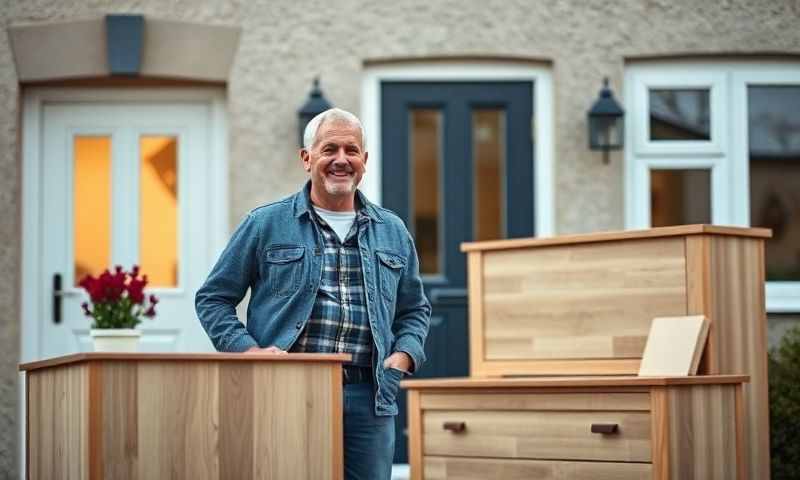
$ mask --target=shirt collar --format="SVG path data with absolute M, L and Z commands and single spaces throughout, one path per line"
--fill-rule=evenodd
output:
M 364 217 L 377 223 L 383 223 L 384 221 L 382 216 L 375 206 L 367 200 L 366 196 L 357 188 L 355 202 L 356 200 L 357 221 L 361 222 Z M 312 205 L 310 197 L 311 185 L 310 179 L 305 185 L 301 191 L 296 194 L 293 200 L 293 208 L 295 219 L 305 215 L 313 216 L 312 209 Z

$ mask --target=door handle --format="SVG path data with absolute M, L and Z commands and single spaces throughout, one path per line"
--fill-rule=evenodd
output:
M 443 429 L 450 431 L 453 433 L 463 433 L 466 429 L 466 422 L 443 422 Z
M 467 288 L 433 288 L 430 292 L 430 299 L 431 303 L 443 304 L 441 303 L 450 304 L 461 304 L 465 302 L 467 297 Z
M 62 287 L 62 276 L 59 272 L 53 275 L 53 291 L 52 298 L 53 324 L 60 324 L 62 316 L 62 298 L 64 294 Z
M 608 434 L 614 434 L 618 433 L 618 424 L 591 424 L 591 433 Z

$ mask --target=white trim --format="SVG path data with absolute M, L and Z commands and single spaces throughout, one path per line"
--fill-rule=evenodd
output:
M 534 149 L 534 214 L 536 235 L 540 237 L 555 235 L 554 122 L 552 78 L 550 67 L 513 63 L 477 61 L 473 62 L 414 62 L 399 64 L 371 66 L 365 67 L 361 93 L 361 119 L 367 133 L 369 154 L 368 172 L 364 177 L 361 188 L 368 197 L 377 203 L 381 203 L 381 141 L 380 137 L 381 125 L 381 81 L 531 81 L 534 86 L 533 102 L 535 136 Z
M 227 148 L 226 97 L 223 89 L 211 88 L 104 89 L 41 88 L 28 90 L 23 94 L 22 131 L 22 250 L 20 314 L 20 363 L 37 360 L 41 350 L 39 325 L 37 321 L 26 322 L 25 319 L 37 319 L 41 316 L 39 299 L 34 294 L 39 291 L 37 283 L 42 267 L 40 255 L 41 248 L 40 239 L 42 224 L 41 196 L 43 192 L 40 184 L 42 164 L 41 157 L 42 112 L 45 104 L 59 102 L 182 102 L 205 103 L 209 105 L 213 124 L 213 133 L 209 141 L 209 151 L 213 152 L 213 172 L 209 185 L 211 193 L 222 199 L 208 215 L 211 227 L 215 233 L 212 243 L 215 254 L 224 248 L 228 233 L 228 152 Z M 25 409 L 24 376 L 20 375 L 19 416 L 20 420 L 19 445 L 20 472 L 23 478 L 25 474 Z
M 752 85 L 800 85 L 800 68 L 797 63 L 745 61 L 737 62 L 715 61 L 701 61 L 652 63 L 628 66 L 625 73 L 626 109 L 629 113 L 626 124 L 625 175 L 625 228 L 648 228 L 650 224 L 649 199 L 649 169 L 654 168 L 712 168 L 712 219 L 715 224 L 750 226 L 748 118 L 747 86 Z M 667 85 L 679 88 L 685 86 L 700 86 L 704 84 L 712 85 L 712 142 L 676 142 L 671 148 L 654 149 L 652 142 L 647 142 L 648 109 L 642 93 L 651 85 Z M 800 312 L 800 282 L 766 282 L 766 311 L 778 313 Z M 714 125 L 723 129 L 723 134 L 717 134 Z M 716 146 L 715 138 L 724 140 Z
M 748 226 L 750 222 L 749 179 L 749 159 L 748 106 L 747 87 L 753 85 L 800 85 L 800 66 L 784 64 L 749 65 L 744 68 L 737 68 L 731 72 L 731 102 L 733 106 L 732 125 L 731 173 L 730 180 L 732 184 L 730 200 L 735 215 L 733 219 L 736 224 Z M 767 282 L 765 292 L 767 312 L 783 313 L 800 312 L 800 282 Z
M 634 99 L 636 109 L 628 110 L 639 128 L 634 138 L 636 155 L 677 155 L 682 154 L 696 156 L 701 154 L 721 156 L 725 154 L 727 143 L 727 130 L 725 126 L 727 89 L 724 74 L 717 72 L 683 72 L 635 72 Z M 650 132 L 649 109 L 649 92 L 650 88 L 677 89 L 710 89 L 710 141 L 651 141 L 649 137 Z

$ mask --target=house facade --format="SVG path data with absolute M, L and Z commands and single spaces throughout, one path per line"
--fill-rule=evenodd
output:
M 0 473 L 16 477 L 23 464 L 22 397 L 18 363 L 88 348 L 88 323 L 80 312 L 79 277 L 110 265 L 141 265 L 162 301 L 157 319 L 143 325 L 145 350 L 197 351 L 211 349 L 196 321 L 191 299 L 232 231 L 248 210 L 296 191 L 307 180 L 298 156 L 298 110 L 307 100 L 315 77 L 329 103 L 360 115 L 366 127 L 369 157 L 362 189 L 369 198 L 398 212 L 415 235 L 428 295 L 434 304 L 427 376 L 467 375 L 465 260 L 457 248 L 461 241 L 577 233 L 694 223 L 772 227 L 766 255 L 767 303 L 771 344 L 800 319 L 800 6 L 794 1 L 728 1 L 524 2 L 520 1 L 412 2 L 166 2 L 162 0 L 104 2 L 6 1 L 0 11 L 0 241 L 0 311 Z M 622 149 L 606 152 L 589 149 L 587 114 L 605 80 L 625 112 Z

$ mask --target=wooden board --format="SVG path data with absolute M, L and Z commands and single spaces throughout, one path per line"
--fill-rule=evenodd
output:
M 641 357 L 653 317 L 686 315 L 686 285 L 684 241 L 680 237 L 654 240 L 645 239 L 584 245 L 555 246 L 539 249 L 483 252 L 483 331 L 470 333 L 484 337 L 485 362 L 570 359 L 637 359 Z
M 682 387 L 668 387 L 669 469 L 671 479 L 690 480 L 740 480 L 747 477 L 745 473 L 737 474 L 737 417 L 735 397 L 736 386 L 731 385 L 703 385 L 690 388 Z
M 270 479 L 275 478 L 340 480 L 343 476 L 341 371 L 338 364 L 325 362 L 216 361 L 204 360 L 182 361 L 92 360 L 55 365 L 26 372 L 29 389 L 29 475 L 31 479 L 46 478 L 84 479 L 89 478 L 139 479 L 150 478 L 185 478 L 214 480 L 232 478 Z
M 716 369 L 708 373 L 742 373 L 750 375 L 751 381 L 743 387 L 745 423 L 744 436 L 749 442 L 748 455 L 749 477 L 753 479 L 766 480 L 770 479 L 769 412 L 767 365 L 767 322 L 765 308 L 764 241 L 748 238 L 724 237 L 710 237 L 710 276 L 712 311 L 707 313 L 713 322 L 708 341 L 717 345 L 711 365 Z
M 701 315 L 677 317 L 662 317 L 653 319 L 645 348 L 638 375 L 643 376 L 675 376 L 696 375 L 701 355 L 707 338 L 709 325 L 707 319 Z
M 493 411 L 435 411 L 423 411 L 423 447 L 425 455 L 470 456 L 503 458 L 560 459 L 650 462 L 650 417 L 648 412 L 630 412 L 608 411 L 589 412 Z M 591 427 L 594 423 L 619 425 L 619 432 L 610 436 L 591 432 Z M 461 433 L 452 433 L 442 427 L 447 422 L 463 422 L 467 429 Z
M 421 409 L 428 410 L 513 410 L 519 411 L 532 410 L 572 411 L 650 411 L 650 399 L 648 393 L 610 393 L 602 392 L 590 394 L 582 393 L 481 393 L 473 392 L 460 394 L 436 393 L 425 392 L 421 398 Z
M 29 393 L 28 418 L 28 478 L 79 480 L 90 479 L 89 462 L 90 451 L 89 446 L 89 370 L 87 365 L 72 365 L 60 371 L 46 371 L 28 378 Z
M 483 480 L 492 479 L 517 480 L 650 480 L 652 465 L 645 463 L 625 463 L 558 461 L 499 459 L 478 459 L 447 457 L 426 456 L 424 462 L 424 480 Z M 421 480 L 421 476 L 412 478 Z

